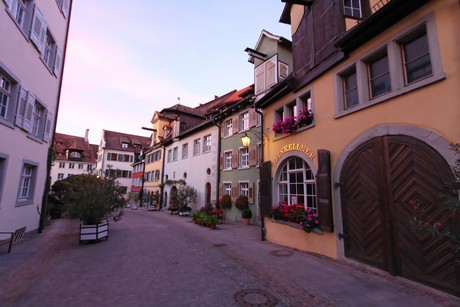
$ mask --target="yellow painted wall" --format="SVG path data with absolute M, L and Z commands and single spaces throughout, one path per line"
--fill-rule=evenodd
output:
M 318 149 L 326 149 L 331 151 L 331 167 L 334 172 L 338 157 L 349 143 L 365 132 L 373 128 L 384 125 L 399 125 L 416 127 L 439 134 L 449 142 L 460 142 L 460 36 L 457 31 L 460 27 L 460 5 L 457 0 L 431 1 L 419 10 L 351 54 L 349 59 L 297 92 L 290 94 L 274 104 L 264 109 L 264 131 L 268 132 L 264 147 L 264 161 L 270 160 L 274 162 L 283 146 L 293 143 L 303 144 L 316 153 Z M 337 73 L 348 66 L 359 58 L 377 48 L 382 41 L 390 39 L 407 30 L 416 22 L 433 12 L 434 16 L 442 66 L 442 70 L 445 74 L 445 79 L 402 95 L 339 118 L 334 118 L 335 110 L 335 89 L 334 84 Z M 308 90 L 312 90 L 315 118 L 314 122 L 315 126 L 295 134 L 277 138 L 271 128 L 274 122 L 275 111 L 287 103 L 300 96 Z M 274 233 L 274 229 L 267 222 L 267 238 L 271 241 L 301 249 L 319 253 L 327 251 L 329 256 L 335 258 L 337 234 L 321 236 L 321 245 L 314 244 L 305 246 L 292 241 L 307 240 L 305 244 L 311 240 L 299 238 L 285 229 L 280 233 Z M 317 157 L 312 159 L 316 173 L 317 171 Z M 271 175 L 274 176 L 276 170 L 274 168 Z M 335 222 L 340 217 L 334 216 Z M 294 247 L 297 243 L 301 247 Z M 277 199 L 272 199 L 275 204 Z
M 327 256 L 331 258 L 337 258 L 337 253 L 335 244 L 325 244 L 325 242 L 330 242 L 334 241 L 334 234 L 325 232 L 321 234 L 315 233 L 314 232 L 308 233 L 295 227 L 283 223 L 273 222 L 270 218 L 265 218 L 265 226 L 267 230 L 267 234 L 266 239 L 271 242 L 299 250 L 309 252 L 311 252 Z

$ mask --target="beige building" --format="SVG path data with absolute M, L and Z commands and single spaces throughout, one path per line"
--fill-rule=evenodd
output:
M 378 1 L 319 1 L 287 1 L 280 21 L 291 24 L 293 49 L 293 74 L 257 101 L 264 114 L 264 128 L 270 131 L 264 145 L 264 159 L 272 180 L 261 180 L 271 198 L 265 202 L 266 238 L 273 242 L 339 259 L 361 263 L 459 295 L 460 279 L 455 262 L 456 257 L 448 239 L 414 231 L 409 222 L 414 215 L 412 203 L 424 205 L 430 213 L 426 218 L 448 223 L 450 218 L 441 206 L 445 185 L 453 176 L 452 171 L 456 158 L 448 143 L 460 142 L 460 69 L 459 52 L 460 4 L 457 0 L 409 1 L 396 0 Z M 292 204 L 301 202 L 319 214 L 321 233 L 307 233 L 288 223 L 273 222 L 269 215 L 269 207 L 282 201 Z M 274 128 L 290 120 L 298 121 L 299 114 L 307 105 L 312 111 L 314 119 L 310 125 L 299 125 L 291 131 L 281 131 Z
M 0 59 L 0 231 L 11 231 L 26 226 L 28 232 L 44 226 L 45 209 L 42 200 L 48 176 L 48 150 L 51 146 L 57 117 L 65 53 L 67 41 L 72 1 L 19 0 L 0 1 L 0 33 L 1 38 Z M 42 213 L 42 220 L 37 211 Z

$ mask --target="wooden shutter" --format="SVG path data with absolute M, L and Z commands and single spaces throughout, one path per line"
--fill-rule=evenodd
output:
M 266 73 L 265 71 L 266 77 L 266 87 L 267 89 L 272 86 L 277 82 L 277 77 L 276 79 L 277 73 L 277 59 L 276 57 L 272 57 L 271 59 L 267 61 L 265 65 L 266 69 Z
M 62 59 L 62 53 L 60 49 L 56 47 L 55 55 L 54 70 L 54 74 L 58 77 L 61 71 L 62 65 L 61 67 Z
M 10 12 L 11 11 L 12 5 L 13 0 L 4 0 L 5 4 L 6 2 L 6 7 L 9 8 Z
M 223 185 L 221 182 L 219 185 L 219 197 L 223 195 L 224 195 L 223 186 Z
M 279 80 L 285 79 L 288 75 L 288 65 L 284 63 L 279 62 L 278 65 L 278 74 Z
M 251 182 L 249 183 L 248 184 L 248 202 L 253 205 L 254 203 L 254 184 L 255 183 Z
M 25 112 L 27 102 L 27 98 L 28 92 L 22 88 L 21 87 L 16 114 L 15 124 L 20 127 L 22 128 L 23 127 Z
M 237 115 L 232 118 L 232 134 L 235 134 L 239 132 L 238 130 L 239 122 L 239 115 Z
M 261 215 L 266 217 L 270 217 L 270 212 L 272 205 L 272 199 L 271 184 L 272 186 L 271 173 L 272 165 L 271 161 L 267 161 L 262 164 L 260 175 L 260 204 L 259 204 L 261 211 Z
M 313 3 L 312 9 L 315 28 L 314 37 L 315 59 L 315 63 L 319 63 L 331 55 L 336 49 L 334 45 L 335 42 L 342 33 L 345 32 L 345 22 L 343 15 L 342 5 L 336 0 L 320 0 Z
M 232 148 L 232 168 L 238 168 L 239 164 L 238 157 L 239 157 L 238 152 L 239 150 L 234 148 L 233 150 Z
M 318 172 L 316 177 L 317 193 L 317 206 L 321 229 L 326 231 L 333 232 L 333 217 L 332 206 L 331 187 L 330 152 L 326 150 L 318 150 Z
M 249 166 L 256 166 L 257 164 L 257 145 L 254 145 L 250 146 L 248 152 L 249 150 Z
M 223 170 L 224 168 L 224 164 L 225 162 L 224 157 L 224 153 L 220 153 L 220 170 Z
M 46 24 L 43 16 L 37 5 L 35 5 L 34 13 L 31 31 L 30 32 L 30 37 L 32 41 L 36 46 L 40 53 L 43 53 L 45 39 L 46 31 Z
M 264 63 L 255 68 L 255 94 L 257 94 L 264 91 L 265 89 L 265 63 Z
M 231 197 L 233 201 L 237 198 L 238 192 L 238 187 L 236 182 L 232 182 L 231 191 Z
M 249 119 L 249 127 L 253 127 L 257 125 L 257 114 L 254 108 L 250 108 L 248 109 Z
M 293 53 L 294 67 L 293 67 L 296 78 L 300 78 L 305 75 L 308 71 L 314 67 L 314 61 L 313 53 L 314 55 L 313 42 L 314 35 L 313 28 L 313 16 L 310 10 L 307 10 L 307 12 L 303 17 L 296 32 L 293 35 Z
M 45 142 L 49 142 L 50 138 L 51 130 L 52 112 L 51 114 L 48 110 L 46 117 L 45 126 L 43 135 L 43 139 Z
M 69 0 L 63 0 L 62 3 L 61 12 L 62 10 L 63 16 L 64 14 L 65 18 L 67 18 L 69 14 Z
M 23 123 L 22 128 L 30 132 L 32 128 L 32 118 L 35 105 L 35 97 L 30 92 L 27 97 Z

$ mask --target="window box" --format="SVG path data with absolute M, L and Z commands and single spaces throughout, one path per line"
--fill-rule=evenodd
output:
M 300 112 L 298 116 L 287 117 L 286 119 L 277 121 L 272 127 L 272 130 L 277 133 L 283 133 L 288 134 L 295 133 L 298 128 L 307 126 L 312 124 L 314 119 L 313 114 L 310 110 L 305 109 Z

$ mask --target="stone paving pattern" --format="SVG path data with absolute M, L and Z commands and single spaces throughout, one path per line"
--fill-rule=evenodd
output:
M 53 220 L 43 233 L 31 235 L 25 240 L 15 246 L 9 255 L 4 248 L 0 249 L 0 306 L 211 306 L 241 306 L 234 297 L 239 291 L 248 290 L 254 292 L 245 296 L 247 303 L 243 306 L 262 306 L 265 301 L 262 292 L 274 296 L 280 306 L 460 306 L 460 298 L 424 286 L 357 263 L 335 260 L 290 249 L 261 240 L 260 225 L 245 226 L 240 222 L 229 221 L 214 230 L 196 225 L 187 217 L 173 216 L 166 212 L 127 209 L 121 222 L 110 224 L 109 240 L 94 244 L 78 244 L 78 221 L 66 219 Z

